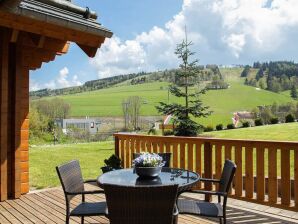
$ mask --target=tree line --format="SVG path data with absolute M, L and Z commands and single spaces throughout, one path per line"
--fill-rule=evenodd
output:
M 298 64 L 290 61 L 278 61 L 274 62 L 266 62 L 262 63 L 258 62 L 253 63 L 252 67 L 248 65 L 246 66 L 241 74 L 241 77 L 246 77 L 245 84 L 258 87 L 264 89 L 275 92 L 279 92 L 293 89 L 298 87 Z M 257 71 L 255 75 L 250 75 L 253 70 Z

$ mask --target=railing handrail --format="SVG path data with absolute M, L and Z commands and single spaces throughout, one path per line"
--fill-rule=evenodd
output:
M 163 139 L 163 141 L 168 140 L 173 141 L 188 141 L 186 142 L 194 141 L 198 141 L 200 140 L 204 142 L 216 143 L 225 142 L 240 143 L 244 143 L 245 145 L 254 144 L 264 144 L 268 145 L 284 144 L 288 146 L 294 147 L 298 147 L 298 141 L 285 141 L 265 140 L 254 140 L 248 139 L 250 140 L 244 139 L 234 139 L 224 138 L 202 137 L 192 137 L 172 136 L 157 136 L 145 135 L 133 133 L 114 133 L 113 136 L 116 137 L 123 137 L 134 136 L 134 138 L 148 138 L 160 140 Z

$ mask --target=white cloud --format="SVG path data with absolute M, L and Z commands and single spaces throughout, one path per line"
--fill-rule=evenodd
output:
M 134 72 L 155 70 L 176 67 L 178 62 L 173 52 L 176 46 L 184 37 L 184 27 L 187 26 L 188 34 L 189 39 L 194 42 L 193 50 L 198 53 L 196 56 L 201 59 L 201 63 L 233 64 L 238 63 L 251 63 L 256 60 L 262 60 L 260 61 L 281 59 L 298 60 L 297 56 L 298 46 L 296 42 L 298 35 L 298 0 L 184 0 L 182 7 L 181 12 L 176 15 L 163 27 L 153 27 L 150 31 L 141 33 L 132 40 L 122 41 L 116 36 L 106 42 L 100 50 L 95 58 L 91 60 L 91 64 L 97 69 L 99 78 L 120 74 L 124 74 Z
M 34 80 L 30 79 L 30 91 L 34 91 L 45 88 L 53 89 L 64 88 L 69 87 L 82 85 L 82 83 L 78 80 L 78 76 L 76 75 L 75 75 L 71 77 L 69 75 L 69 69 L 66 67 L 65 67 L 60 70 L 58 76 L 56 77 L 57 78 L 49 81 L 49 82 L 42 84 L 38 83 Z

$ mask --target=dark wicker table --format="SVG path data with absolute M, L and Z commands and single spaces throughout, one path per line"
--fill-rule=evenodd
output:
M 200 176 L 196 173 L 191 171 L 181 169 L 173 168 L 163 168 L 159 176 L 155 178 L 141 178 L 136 174 L 135 174 L 133 169 L 123 169 L 119 170 L 111 171 L 102 175 L 97 178 L 97 182 L 100 187 L 103 187 L 103 184 L 111 184 L 127 186 L 145 186 L 143 185 L 149 186 L 164 185 L 177 184 L 179 185 L 178 189 L 179 193 L 190 189 L 200 180 Z

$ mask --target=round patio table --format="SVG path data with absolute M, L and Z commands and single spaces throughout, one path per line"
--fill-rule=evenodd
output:
M 105 173 L 97 178 L 97 182 L 99 186 L 103 188 L 103 184 L 110 184 L 126 186 L 158 186 L 165 185 L 178 184 L 178 192 L 181 193 L 192 188 L 195 184 L 199 181 L 200 177 L 197 173 L 191 171 L 175 168 L 168 168 L 164 167 L 158 177 L 152 178 L 141 178 L 136 174 L 134 173 L 134 169 L 124 169 L 116 170 Z

